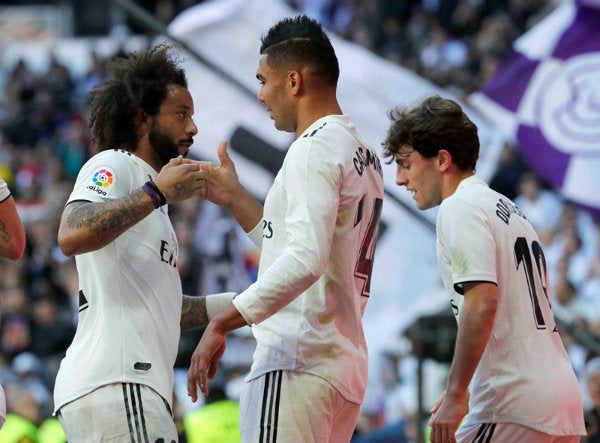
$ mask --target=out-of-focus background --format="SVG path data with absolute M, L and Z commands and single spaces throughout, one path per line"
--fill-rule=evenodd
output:
M 241 180 L 258 199 L 263 199 L 293 137 L 277 131 L 255 96 L 259 85 L 255 78 L 260 35 L 280 18 L 303 12 L 319 20 L 328 31 L 340 60 L 339 101 L 372 146 L 379 150 L 389 124 L 388 111 L 398 105 L 411 105 L 434 92 L 459 101 L 478 126 L 483 148 L 477 172 L 495 189 L 514 199 L 541 235 L 550 272 L 552 306 L 584 395 L 590 443 L 600 441 L 600 359 L 600 282 L 600 4 L 598 0 L 110 0 L 0 1 L 0 173 L 9 185 L 27 230 L 27 250 L 20 262 L 0 261 L 0 296 L 3 304 L 0 331 L 0 382 L 6 390 L 9 418 L 0 433 L 0 443 L 24 441 L 64 443 L 60 425 L 51 417 L 54 376 L 76 327 L 78 282 L 73 258 L 64 256 L 55 244 L 59 217 L 81 165 L 96 152 L 87 130 L 87 94 L 105 75 L 105 65 L 109 59 L 168 40 L 178 47 L 195 102 L 198 130 L 191 156 L 214 161 L 219 140 L 228 140 Z M 434 236 L 435 210 L 418 213 L 407 193 L 395 185 L 395 165 L 385 164 L 384 169 L 386 192 L 370 297 L 364 320 L 370 351 L 369 386 L 353 443 L 425 442 L 427 413 L 443 387 L 456 329 L 436 268 Z M 180 243 L 178 265 L 185 293 L 193 295 L 242 290 L 255 279 L 258 254 L 227 211 L 199 199 L 169 207 Z M 222 437 L 210 441 L 208 436 L 236 423 L 229 412 L 223 424 L 208 407 L 238 401 L 240 384 L 252 358 L 253 342 L 249 327 L 231 335 L 213 390 L 216 396 L 192 405 L 185 394 L 186 367 L 202 330 L 183 331 L 176 367 L 175 414 L 183 442 L 229 441 Z

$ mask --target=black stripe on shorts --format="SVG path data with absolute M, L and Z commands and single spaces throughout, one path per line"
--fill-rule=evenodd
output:
M 480 427 L 475 438 L 473 439 L 472 443 L 491 443 L 493 435 L 496 427 L 496 423 L 483 423 Z
M 123 395 L 127 421 L 129 429 L 130 439 L 130 443 L 149 443 L 149 439 L 145 421 L 141 391 L 141 384 L 122 383 Z
M 265 381 L 262 400 L 261 410 L 259 443 L 277 443 L 277 433 L 282 380 L 282 370 L 265 373 Z

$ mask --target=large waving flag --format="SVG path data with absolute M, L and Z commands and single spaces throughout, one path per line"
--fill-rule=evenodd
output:
M 497 74 L 482 91 L 471 96 L 471 103 L 517 143 L 525 160 L 567 199 L 589 209 L 596 217 L 600 217 L 600 1 L 596 0 L 564 2 L 547 17 L 515 42 L 513 50 Z

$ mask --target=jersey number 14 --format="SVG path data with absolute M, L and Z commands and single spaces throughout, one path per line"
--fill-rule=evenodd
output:
M 368 225 L 363 238 L 361 242 L 358 259 L 355 268 L 354 276 L 364 281 L 361 293 L 363 297 L 370 297 L 370 286 L 377 235 L 383 200 L 380 198 L 375 198 L 373 204 L 373 210 L 368 221 Z M 355 226 L 359 224 L 363 219 L 365 196 L 363 196 L 359 203 L 355 219 Z

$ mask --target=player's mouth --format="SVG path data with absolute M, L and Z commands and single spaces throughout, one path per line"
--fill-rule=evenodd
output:
M 193 140 L 189 139 L 189 140 L 180 141 L 178 145 L 183 148 L 183 150 L 182 154 L 185 158 L 188 155 L 190 148 L 193 143 Z

